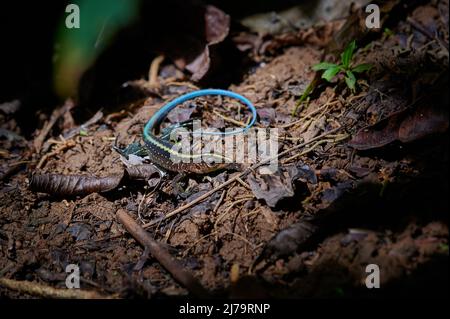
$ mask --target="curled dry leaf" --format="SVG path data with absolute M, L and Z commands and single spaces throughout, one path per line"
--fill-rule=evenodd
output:
M 205 9 L 205 27 L 206 39 L 209 45 L 218 43 L 224 40 L 229 33 L 230 21 L 230 17 L 221 10 L 211 5 L 207 5 Z
M 155 166 L 150 164 L 139 165 L 131 166 L 126 168 L 126 172 L 129 180 L 136 180 L 147 181 L 147 184 L 151 187 L 157 187 L 161 181 L 161 180 L 164 175 L 165 174 Z
M 275 174 L 259 175 L 256 176 L 252 174 L 248 176 L 247 181 L 251 188 L 254 195 L 259 199 L 264 199 L 268 206 L 275 207 L 280 200 L 286 198 L 293 197 L 295 193 L 292 183 L 292 178 L 287 171 L 283 172 L 279 170 Z
M 337 200 L 348 191 L 353 188 L 353 184 L 350 182 L 345 182 L 339 183 L 335 186 L 324 190 L 322 194 L 322 200 L 324 204 L 330 204 Z
M 105 177 L 101 177 L 82 175 L 43 174 L 33 174 L 30 181 L 30 188 L 32 191 L 46 193 L 59 196 L 68 196 L 85 195 L 96 192 L 107 192 L 117 188 L 122 183 L 125 172 L 129 180 L 151 180 L 155 175 L 159 175 L 160 171 L 155 166 L 148 164 L 126 167 L 124 173 L 120 174 L 115 174 Z
M 123 177 L 123 173 L 101 178 L 93 176 L 79 175 L 46 174 L 42 174 L 40 175 L 32 175 L 30 183 L 30 188 L 32 191 L 45 193 L 62 196 L 69 196 L 84 195 L 96 192 L 106 192 L 116 188 L 120 183 Z

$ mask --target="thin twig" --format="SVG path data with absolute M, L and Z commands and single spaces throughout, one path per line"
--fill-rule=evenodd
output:
M 282 163 L 283 164 L 285 164 L 297 158 L 307 154 L 314 150 L 316 148 L 320 145 L 330 142 L 331 142 L 330 140 L 326 139 L 325 139 L 315 143 L 314 145 L 304 151 L 294 155 L 290 157 L 285 159 Z
M 223 234 L 228 235 L 226 234 L 234 236 L 240 239 L 249 245 L 250 245 L 253 250 L 256 250 L 259 246 L 260 245 L 256 245 L 244 237 L 236 233 L 232 232 L 226 232 Z
M 334 97 L 334 93 L 323 105 L 307 114 L 300 119 L 280 126 L 280 128 L 288 128 L 302 122 L 325 109 L 338 103 L 340 102 L 338 101 L 331 102 L 331 101 Z
M 63 151 L 73 147 L 77 144 L 72 140 L 68 140 L 62 145 L 58 147 L 54 150 L 49 153 L 45 154 L 40 160 L 36 168 L 39 169 L 44 165 L 48 158 L 52 157 L 58 154 Z
M 187 255 L 187 251 L 188 252 L 199 243 L 203 240 L 207 238 L 216 234 L 214 231 L 210 233 L 203 236 L 198 239 L 187 248 L 183 251 L 182 255 L 183 257 Z
M 150 253 L 174 278 L 176 280 L 196 296 L 205 297 L 209 295 L 206 289 L 195 278 L 190 272 L 186 271 L 181 263 L 177 259 L 173 258 L 166 248 L 153 239 L 141 226 L 137 224 L 135 220 L 129 216 L 125 210 L 119 209 L 116 214 L 118 220 L 137 241 L 147 249 Z
M 248 189 L 251 189 L 250 185 L 245 182 L 240 178 L 235 179 L 243 186 Z
M 90 119 L 81 125 L 66 132 L 63 136 L 64 139 L 70 139 L 80 134 L 81 131 L 87 131 L 89 127 L 95 124 L 100 121 L 103 117 L 103 113 L 101 109 L 95 113 Z
M 248 201 L 248 200 L 253 198 L 253 196 L 245 198 L 238 200 L 237 200 L 231 203 L 224 212 L 220 215 L 219 215 L 214 224 L 214 229 L 216 229 L 220 221 L 225 218 L 234 206 L 240 203 Z
M 448 56 L 448 53 L 449 51 L 447 46 L 441 38 L 437 37 L 437 35 L 434 35 L 423 26 L 423 25 L 412 18 L 408 16 L 407 21 L 407 22 L 411 24 L 412 26 L 431 40 L 436 40 L 442 48 L 446 50 Z
M 67 112 L 71 110 L 74 106 L 74 102 L 71 99 L 67 99 L 63 106 L 54 110 L 51 115 L 49 120 L 44 126 L 41 130 L 39 134 L 35 139 L 33 143 L 37 154 L 38 153 L 39 153 L 46 138 L 53 126 L 56 124 L 57 120 Z
M 213 210 L 213 212 L 216 212 L 220 206 L 223 201 L 224 197 L 225 197 L 226 191 L 224 191 L 226 190 L 222 191 L 221 195 Z
M 336 136 L 334 140 L 327 139 L 321 140 L 319 141 L 309 148 L 303 151 L 284 160 L 283 160 L 282 164 L 285 164 L 297 158 L 305 155 L 309 153 L 314 150 L 317 146 L 330 142 L 336 143 L 346 139 L 350 136 L 346 134 L 344 134 L 340 136 Z M 328 138 L 332 137 L 333 136 L 329 135 Z
M 199 87 L 189 82 L 181 82 L 171 81 L 164 84 L 167 86 L 185 86 L 190 88 L 194 90 L 199 90 Z
M 246 124 L 242 122 L 229 117 L 224 115 L 219 112 L 215 110 L 213 110 L 213 113 L 217 115 L 223 119 L 225 121 L 245 128 Z

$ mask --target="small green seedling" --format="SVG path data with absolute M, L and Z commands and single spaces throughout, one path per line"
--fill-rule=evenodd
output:
M 361 73 L 369 71 L 374 65 L 368 64 L 361 64 L 353 66 L 351 62 L 356 48 L 356 42 L 352 41 L 345 49 L 341 56 L 341 63 L 339 64 L 330 63 L 326 62 L 322 62 L 313 66 L 313 70 L 318 71 L 323 71 L 322 78 L 330 82 L 334 77 L 340 73 L 344 74 L 345 81 L 349 89 L 353 92 L 355 92 L 356 86 L 356 78 L 355 73 Z

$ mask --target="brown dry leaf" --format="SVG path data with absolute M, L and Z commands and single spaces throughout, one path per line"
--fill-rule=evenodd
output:
M 292 183 L 292 178 L 287 171 L 282 172 L 278 171 L 274 174 L 254 176 L 253 174 L 248 176 L 247 180 L 252 190 L 254 195 L 259 199 L 264 199 L 269 207 L 275 207 L 280 200 L 284 198 L 293 197 L 295 193 Z
M 205 13 L 205 27 L 206 39 L 209 45 L 218 43 L 224 40 L 229 33 L 230 21 L 230 17 L 221 10 L 211 5 L 207 5 Z
M 316 181 L 315 173 L 313 177 L 311 175 L 311 170 L 306 166 L 299 166 L 291 165 L 279 169 L 276 173 L 260 175 L 251 174 L 247 177 L 247 181 L 257 199 L 264 199 L 269 207 L 275 207 L 279 201 L 285 198 L 289 198 L 295 196 L 295 187 L 294 182 L 298 180 L 312 182 Z
M 401 124 L 399 128 L 398 135 L 399 140 L 405 143 L 420 139 L 433 134 L 445 132 L 448 128 L 448 111 L 447 107 L 443 108 L 425 105 L 420 107 L 414 112 L 408 115 Z
M 209 46 L 207 44 L 203 52 L 193 61 L 186 66 L 186 69 L 192 73 L 191 79 L 194 81 L 198 81 L 205 76 L 205 75 L 209 69 L 211 61 L 210 56 L 209 50 Z
M 404 143 L 410 142 L 438 133 L 445 132 L 448 128 L 448 112 L 446 108 L 427 104 L 423 104 L 414 110 L 407 109 L 395 113 L 372 126 L 362 129 L 355 135 L 348 144 L 358 150 L 367 150 L 381 147 L 398 140 Z
M 102 178 L 93 176 L 79 175 L 46 174 L 39 175 L 32 175 L 30 183 L 30 188 L 32 191 L 39 192 L 62 196 L 69 196 L 84 195 L 96 192 L 105 192 L 116 188 L 120 183 L 123 177 L 123 174 L 117 174 Z
M 379 32 L 385 28 L 382 27 L 376 30 L 375 28 L 371 29 L 366 27 L 365 21 L 367 17 L 367 13 L 365 11 L 365 5 L 351 14 L 347 19 L 345 23 L 339 31 L 333 38 L 333 39 L 328 45 L 326 49 L 327 54 L 335 54 L 342 52 L 347 44 L 354 39 L 362 39 L 370 33 Z M 383 26 L 384 22 L 389 18 L 390 14 L 394 13 L 396 9 L 401 8 L 401 4 L 407 2 L 404 0 L 375 0 L 370 3 L 379 6 L 381 15 L 381 26 Z
M 381 147 L 386 145 L 398 139 L 398 132 L 399 126 L 402 121 L 404 117 L 404 111 L 400 111 L 393 114 L 387 118 L 382 120 L 375 124 L 359 131 L 352 139 L 349 143 L 350 146 L 358 150 L 366 150 Z
M 144 164 L 127 167 L 123 174 L 115 174 L 105 177 L 100 177 L 85 175 L 73 175 L 51 174 L 36 174 L 31 177 L 30 186 L 31 191 L 46 193 L 59 196 L 69 196 L 86 195 L 92 193 L 107 192 L 115 189 L 123 182 L 125 172 L 129 180 L 145 180 L 152 181 L 152 177 L 160 174 L 159 170 L 154 166 L 150 164 Z
M 198 81 L 203 78 L 209 69 L 211 64 L 210 51 L 210 46 L 221 42 L 225 39 L 229 32 L 230 22 L 230 17 L 219 9 L 211 5 L 207 5 L 205 8 L 204 19 L 205 17 L 205 36 L 206 44 L 202 53 L 196 57 L 193 61 L 186 65 L 186 69 L 192 73 L 191 79 L 194 81 Z
M 127 167 L 126 169 L 129 179 L 134 180 L 149 180 L 157 174 L 158 175 L 160 174 L 160 170 L 157 169 L 154 165 L 148 164 L 144 164 L 140 165 L 136 165 Z

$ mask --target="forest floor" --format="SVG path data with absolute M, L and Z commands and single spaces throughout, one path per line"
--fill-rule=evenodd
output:
M 279 171 L 269 176 L 253 171 L 176 215 L 148 228 L 153 238 L 164 245 L 212 294 L 240 297 L 274 297 L 278 298 L 333 297 L 430 296 L 448 291 L 448 1 L 432 1 L 411 9 L 401 21 L 390 22 L 389 28 L 374 35 L 355 51 L 354 63 L 369 63 L 374 66 L 368 74 L 358 74 L 355 93 L 339 77 L 331 83 L 321 82 L 307 101 L 301 104 L 293 117 L 299 98 L 316 74 L 311 68 L 324 59 L 323 53 L 330 40 L 329 33 L 311 29 L 316 41 L 290 42 L 282 37 L 271 39 L 280 47 L 269 54 L 245 51 L 257 63 L 242 79 L 226 88 L 251 99 L 258 111 L 257 127 L 279 128 L 279 153 L 305 142 L 304 147 L 279 158 Z M 107 296 L 134 297 L 162 297 L 189 294 L 154 258 L 149 257 L 117 219 L 116 212 L 122 208 L 140 224 L 145 224 L 177 209 L 239 174 L 235 171 L 224 171 L 204 176 L 192 176 L 183 185 L 189 196 L 176 195 L 170 182 L 163 182 L 156 191 L 151 183 L 121 179 L 119 186 L 106 192 L 94 192 L 85 196 L 56 196 L 29 190 L 31 174 L 85 175 L 103 177 L 124 175 L 124 164 L 111 146 L 115 143 L 122 146 L 141 139 L 142 127 L 155 111 L 168 101 L 199 86 L 167 60 L 158 68 L 157 89 L 146 87 L 146 80 L 132 81 L 146 96 L 123 107 L 123 111 L 100 114 L 92 124 L 67 135 L 77 128 L 70 113 L 77 106 L 69 100 L 52 115 L 57 118 L 47 130 L 36 127 L 35 138 L 28 143 L 21 135 L 21 129 L 3 104 L 0 147 L 3 172 L 28 161 L 0 183 L 0 277 L 64 289 L 67 264 L 78 264 L 81 272 L 81 289 Z M 204 109 L 199 98 L 194 104 L 187 104 L 167 120 L 174 123 L 189 116 L 202 116 L 214 127 L 223 128 L 230 119 L 245 123 L 246 118 L 235 104 L 217 99 L 209 100 L 216 107 Z M 381 272 L 381 289 L 371 290 L 365 286 L 367 264 L 377 264 Z M 0 282 L 0 297 L 30 297 L 27 291 L 2 287 Z M 334 30 L 336 26 L 330 23 L 319 30 Z M 51 116 L 47 115 L 47 124 L 52 123 Z

